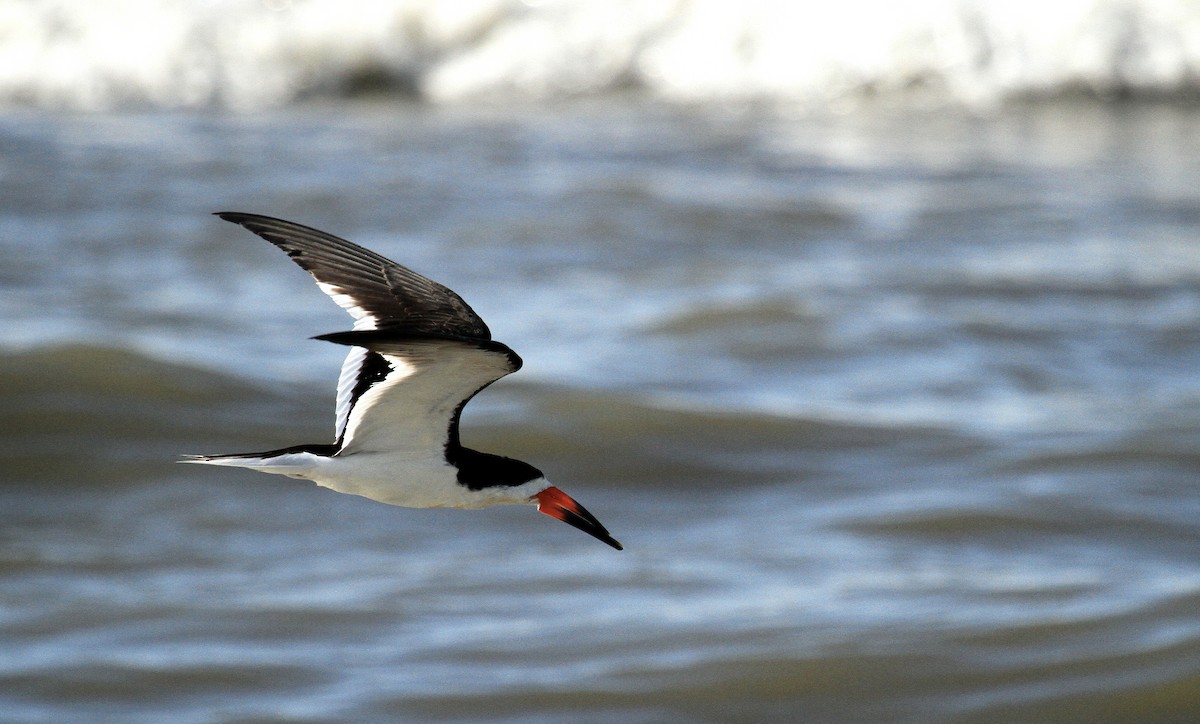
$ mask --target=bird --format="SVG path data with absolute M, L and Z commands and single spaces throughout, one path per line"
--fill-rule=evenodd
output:
M 357 244 L 307 226 L 267 216 L 238 212 L 215 212 L 220 219 L 237 224 L 278 247 L 315 279 L 317 286 L 355 319 L 351 330 L 319 335 L 315 339 L 350 347 L 337 382 L 334 442 L 300 445 L 263 452 L 185 456 L 180 462 L 237 467 L 311 481 L 322 487 L 401 507 L 478 509 L 507 504 L 533 504 L 541 512 L 566 523 L 621 551 L 623 547 L 587 509 L 547 480 L 541 470 L 526 462 L 463 447 L 459 438 L 460 417 L 467 402 L 491 383 L 522 368 L 522 360 L 509 346 L 494 340 L 487 325 L 458 294 L 438 283 Z

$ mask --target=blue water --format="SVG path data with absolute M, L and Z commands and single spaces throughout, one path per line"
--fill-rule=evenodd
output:
M 1196 442 L 1200 424 L 1199 117 L 1189 105 L 1043 101 L 981 113 L 869 104 L 848 115 L 741 106 L 668 106 L 632 96 L 561 103 L 428 106 L 393 101 L 321 102 L 255 114 L 156 111 L 66 115 L 27 110 L 0 116 L 0 386 L 6 411 L 0 448 L 0 703 L 10 720 L 740 720 L 1187 720 L 1200 709 L 1200 572 Z M 377 250 L 457 290 L 527 364 L 474 401 L 463 424 L 467 444 L 530 460 L 595 513 L 628 549 L 620 554 L 531 510 L 423 511 L 398 509 L 267 476 L 174 465 L 177 454 L 261 449 L 331 439 L 334 384 L 342 350 L 306 338 L 348 327 L 349 319 L 272 246 L 209 214 L 220 209 L 259 212 L 313 225 Z

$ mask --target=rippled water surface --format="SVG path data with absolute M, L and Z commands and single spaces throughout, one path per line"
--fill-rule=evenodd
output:
M 615 720 L 1187 721 L 1200 714 L 1200 456 L 1200 117 L 1191 106 L 1036 103 L 984 114 L 865 106 L 847 115 L 798 115 L 772 109 L 670 107 L 614 97 L 554 105 L 436 108 L 387 102 L 301 106 L 263 114 L 120 113 L 68 117 L 27 110 L 0 119 L 0 624 L 0 718 L 15 721 Z M 209 212 L 247 210 L 305 222 L 364 244 L 456 289 L 525 360 L 525 368 L 476 399 L 463 422 L 466 444 L 529 460 L 592 510 L 628 548 L 620 553 L 528 509 L 429 511 L 394 508 L 261 474 L 174 465 L 179 453 L 239 451 L 330 440 L 339 349 L 306 338 L 348 327 L 349 319 L 276 249 Z

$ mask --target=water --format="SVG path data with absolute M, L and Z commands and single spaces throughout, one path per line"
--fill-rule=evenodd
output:
M 899 4 L 876 0 L 824 3 L 771 0 L 673 2 L 669 0 L 407 0 L 360 4 L 350 13 L 340 0 L 113 0 L 82 4 L 29 0 L 0 9 L 0 104 L 90 110 L 139 107 L 261 109 L 316 97 L 394 93 L 441 101 L 486 98 L 577 96 L 634 89 L 659 98 L 688 101 L 784 99 L 802 106 L 843 108 L 861 94 L 945 97 L 985 109 L 1012 97 L 1083 93 L 1103 97 L 1196 95 L 1200 6 L 1165 0 L 1076 0 L 1070 3 L 994 2 L 987 0 L 922 0 Z
M 522 94 L 456 104 L 312 94 L 233 113 L 218 104 L 120 102 L 107 111 L 64 113 L 33 96 L 0 114 L 0 587 L 0 721 L 89 721 L 1193 721 L 1200 713 L 1200 496 L 1196 488 L 1200 423 L 1200 113 L 1180 97 L 1126 103 L 1076 97 L 1068 80 L 1057 95 L 988 105 L 915 93 L 807 107 L 790 101 L 668 103 L 655 87 L 536 101 Z M 531 461 L 591 510 L 627 548 L 621 553 L 529 509 L 400 510 L 271 476 L 174 464 L 178 454 L 262 449 L 332 439 L 334 384 L 343 349 L 306 338 L 348 328 L 350 320 L 275 248 L 209 212 L 259 212 L 307 223 L 359 242 L 455 288 L 526 365 L 473 401 L 463 424 L 466 444 Z M 510 19 L 515 29 L 540 17 L 539 5 Z
M 989 116 L 883 108 L 846 117 L 610 100 L 553 105 L 432 108 L 385 103 L 303 107 L 255 115 L 132 113 L 68 116 L 27 111 L 3 117 L 3 393 L 0 694 L 7 720 L 514 720 L 810 717 L 836 720 L 1187 719 L 1200 708 L 1200 653 L 1197 461 L 1200 268 L 1195 256 L 1198 116 L 1187 106 L 1043 103 Z M 282 215 L 345 235 L 438 278 L 464 295 L 527 365 L 474 402 L 463 431 L 468 444 L 531 460 L 591 509 L 628 548 L 620 554 L 528 510 L 420 511 L 397 509 L 267 476 L 174 465 L 177 453 L 255 449 L 329 439 L 339 348 L 305 340 L 350 321 L 274 248 L 207 213 L 228 208 Z

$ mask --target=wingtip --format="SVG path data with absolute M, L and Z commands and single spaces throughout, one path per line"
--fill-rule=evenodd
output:
M 227 211 L 217 211 L 212 214 L 223 220 L 233 223 L 240 223 L 244 220 L 256 217 L 258 215 L 245 212 Z
M 359 339 L 363 330 L 356 330 L 323 334 L 310 337 L 311 340 L 325 341 L 348 346 L 361 346 Z

